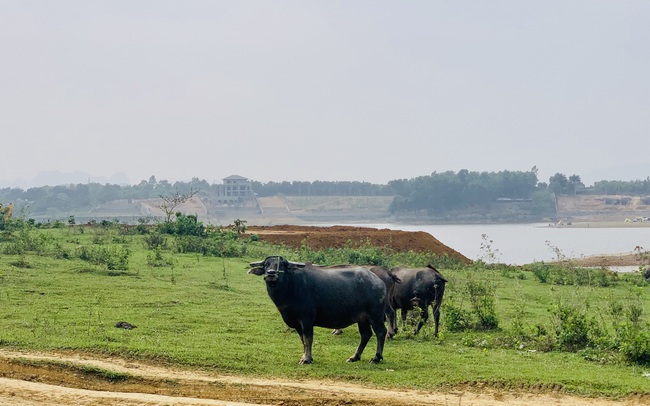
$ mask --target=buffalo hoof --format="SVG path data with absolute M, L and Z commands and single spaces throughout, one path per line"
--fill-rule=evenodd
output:
M 370 363 L 376 364 L 380 363 L 380 362 L 383 358 L 384 357 L 380 357 L 377 356 L 373 357 L 370 361 Z
M 313 359 L 309 358 L 302 358 L 299 363 L 299 365 L 310 364 L 314 363 L 313 362 Z
M 348 357 L 347 362 L 356 362 L 360 360 L 360 357 L 354 356 L 353 356 L 349 358 Z
M 333 335 L 339 335 L 343 334 L 343 330 L 341 329 L 335 329 L 330 333 Z

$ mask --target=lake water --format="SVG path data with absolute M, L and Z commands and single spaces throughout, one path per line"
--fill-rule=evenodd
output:
M 487 241 L 491 240 L 490 250 L 495 253 L 497 262 L 515 265 L 520 265 L 540 261 L 557 260 L 556 250 L 565 258 L 577 258 L 600 254 L 609 254 L 632 253 L 637 245 L 650 251 L 650 228 L 590 228 L 550 227 L 546 224 L 491 224 L 469 225 L 412 225 L 390 224 L 349 224 L 356 226 L 362 226 L 409 231 L 423 231 L 432 235 L 441 242 L 473 260 L 482 259 L 487 262 L 489 251 L 480 247 L 484 242 L 483 235 L 487 235 Z

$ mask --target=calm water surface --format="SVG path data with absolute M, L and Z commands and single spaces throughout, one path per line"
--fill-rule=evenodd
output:
M 557 260 L 556 250 L 565 258 L 576 258 L 599 254 L 608 254 L 631 253 L 637 245 L 650 251 L 650 228 L 592 228 L 550 227 L 546 224 L 509 224 L 487 225 L 418 225 L 384 224 L 353 224 L 353 225 L 409 231 L 423 231 L 432 235 L 444 244 L 473 260 L 482 259 L 487 261 L 489 251 L 480 247 L 484 242 L 483 235 L 487 236 L 487 241 L 491 240 L 490 249 L 496 254 L 497 262 L 518 265 L 539 261 Z

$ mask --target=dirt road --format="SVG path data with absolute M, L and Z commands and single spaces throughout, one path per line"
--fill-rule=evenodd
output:
M 91 354 L 65 353 L 30 353 L 0 348 L 0 404 L 18 406 L 69 405 L 73 406 L 156 405 L 208 405 L 237 406 L 252 405 L 301 405 L 305 406 L 328 405 L 446 405 L 503 406 L 581 405 L 610 406 L 643 404 L 644 399 L 621 401 L 602 399 L 586 399 L 554 393 L 524 393 L 489 390 L 479 392 L 460 389 L 451 390 L 447 393 L 373 388 L 347 383 L 328 381 L 294 381 L 222 375 L 204 371 L 184 369 Z

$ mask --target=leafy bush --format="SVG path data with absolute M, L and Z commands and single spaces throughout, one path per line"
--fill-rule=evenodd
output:
M 77 248 L 76 254 L 79 259 L 98 265 L 105 265 L 110 270 L 128 270 L 128 259 L 130 255 L 130 250 L 115 247 L 95 246 L 82 246 Z
M 458 332 L 472 330 L 480 331 L 493 330 L 498 328 L 499 322 L 495 307 L 495 300 L 496 288 L 494 284 L 484 280 L 477 280 L 475 275 L 472 274 L 469 280 L 465 281 L 460 280 L 450 277 L 448 283 L 442 308 L 441 314 L 443 318 L 445 328 L 453 332 Z M 469 303 L 469 308 L 467 308 L 466 303 L 467 298 Z
M 585 311 L 579 307 L 561 303 L 552 307 L 550 311 L 554 318 L 556 341 L 558 348 L 565 351 L 573 352 L 588 347 L 592 342 L 592 336 L 597 327 L 594 321 L 589 319 Z
M 150 233 L 146 233 L 143 238 L 144 242 L 148 249 L 152 250 L 163 249 L 167 249 L 167 240 L 161 233 L 157 232 L 152 232 Z
M 63 246 L 60 242 L 57 242 L 53 244 L 52 255 L 54 258 L 61 259 L 71 259 L 73 256 L 71 252 Z
M 158 228 L 161 233 L 182 236 L 205 236 L 205 226 L 198 219 L 197 215 L 186 215 L 177 211 L 175 221 L 164 222 L 159 224 Z
M 147 264 L 152 267 L 164 267 L 173 266 L 175 262 L 173 257 L 164 257 L 160 248 L 158 248 L 153 251 L 153 253 L 147 253 Z
M 443 323 L 446 329 L 452 332 L 459 332 L 471 329 L 472 324 L 471 320 L 471 316 L 469 312 L 456 305 L 451 303 L 444 304 Z
M 469 281 L 467 285 L 467 290 L 472 308 L 474 313 L 477 317 L 478 321 L 476 325 L 477 329 L 489 330 L 498 328 L 499 321 L 495 309 L 495 287 L 491 284 L 485 281 Z
M 529 268 L 540 283 L 547 283 L 557 285 L 595 286 L 607 287 L 619 281 L 618 274 L 605 268 L 596 269 L 577 267 L 570 265 L 555 265 L 540 263 L 534 263 Z
M 247 251 L 247 241 L 238 237 L 237 233 L 231 230 L 223 229 L 217 229 L 204 236 L 184 235 L 175 236 L 174 243 L 176 252 L 181 253 L 188 253 L 192 252 L 207 255 L 219 257 L 242 257 Z
M 205 239 L 197 236 L 177 236 L 174 241 L 175 252 L 180 253 L 200 253 L 206 255 L 208 254 L 208 250 L 207 245 Z
M 46 255 L 52 245 L 54 240 L 51 236 L 39 232 L 35 232 L 30 228 L 25 227 L 14 232 L 5 237 L 10 243 L 4 246 L 2 252 L 8 255 L 22 255 L 28 252 L 32 252 L 38 255 Z
M 631 288 L 626 298 L 622 301 L 614 299 L 609 299 L 609 313 L 612 318 L 612 322 L 615 334 L 611 340 L 613 349 L 618 350 L 623 356 L 626 361 L 641 364 L 650 364 L 650 332 L 647 325 L 644 327 L 641 322 L 643 313 L 642 290 L 637 288 Z
M 640 364 L 650 365 L 650 330 L 646 329 L 644 330 L 637 326 L 628 325 L 622 328 L 618 332 L 622 339 L 619 346 L 619 350 L 627 361 Z

